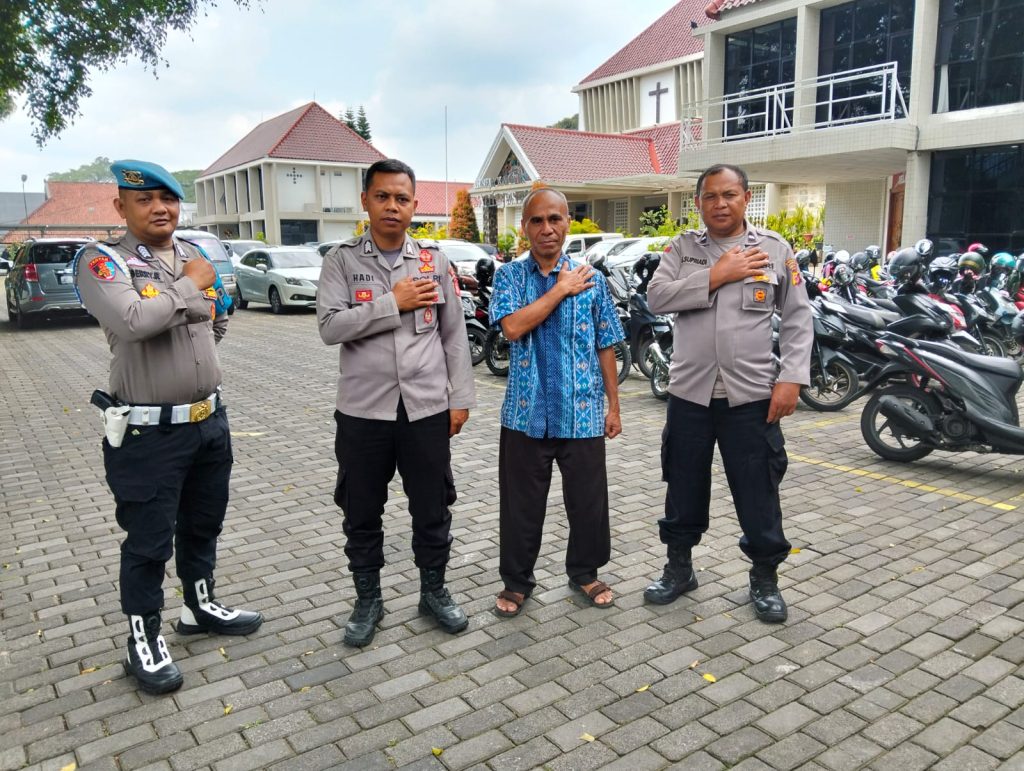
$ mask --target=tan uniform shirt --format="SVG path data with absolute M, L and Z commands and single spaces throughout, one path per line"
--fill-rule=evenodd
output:
M 654 313 L 676 313 L 669 390 L 674 396 L 702 405 L 709 405 L 716 377 L 720 370 L 731 407 L 769 398 L 775 381 L 808 384 L 813 331 L 809 300 L 790 247 L 778 234 L 747 225 L 743 247 L 758 246 L 770 256 L 770 267 L 760 276 L 726 284 L 710 293 L 710 268 L 717 262 L 721 250 L 711 242 L 706 231 L 688 231 L 673 238 L 648 288 L 648 301 Z M 775 362 L 772 350 L 772 310 L 780 310 L 780 337 L 781 369 Z
M 317 297 L 318 323 L 323 342 L 341 345 L 336 409 L 347 416 L 395 421 L 400 396 L 411 422 L 450 409 L 468 409 L 475 406 L 475 393 L 469 347 L 462 307 L 444 253 L 434 245 L 421 244 L 407 235 L 399 261 L 393 266 L 380 252 L 368 233 L 333 248 L 325 257 Z M 406 277 L 432 279 L 438 283 L 439 300 L 435 305 L 400 314 L 392 289 L 393 284 Z
M 110 394 L 126 403 L 140 405 L 192 403 L 208 396 L 221 384 L 222 376 L 214 344 L 226 333 L 227 314 L 212 321 L 212 299 L 198 289 L 192 280 L 182 275 L 182 267 L 189 259 L 204 259 L 194 247 L 175 238 L 175 262 L 173 271 L 130 233 L 106 244 L 124 259 L 120 266 L 92 246 L 87 246 L 77 260 L 75 280 L 82 301 L 88 311 L 98 319 L 105 333 L 113 356 L 110 371 Z

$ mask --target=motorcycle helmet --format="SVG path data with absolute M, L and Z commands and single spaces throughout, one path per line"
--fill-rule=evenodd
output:
M 889 272 L 895 281 L 900 284 L 913 282 L 920 278 L 923 268 L 922 256 L 912 247 L 906 247 L 897 251 L 889 265 Z
M 1000 252 L 993 255 L 990 266 L 990 271 L 994 276 L 1009 273 L 1015 268 L 1016 262 L 1013 256 L 1006 252 Z
M 926 262 L 930 259 L 933 253 L 933 244 L 931 240 L 924 237 L 916 242 L 913 248 Z
M 967 252 L 974 252 L 982 256 L 986 260 L 989 258 L 989 250 L 986 246 L 979 242 L 971 243 L 967 248 Z
M 847 250 L 840 250 L 835 253 L 835 257 L 834 259 L 838 266 L 840 264 L 849 264 L 851 259 L 850 254 Z
M 474 271 L 479 287 L 486 287 L 491 285 L 495 271 L 495 265 L 493 260 L 488 257 L 482 257 L 476 262 Z
M 928 268 L 928 281 L 930 289 L 937 294 L 946 291 L 957 276 L 957 271 L 958 267 L 957 263 L 952 257 L 944 256 L 934 258 Z
M 880 247 L 876 245 L 871 245 L 866 247 L 864 251 L 868 256 L 871 266 L 880 265 L 881 256 Z
M 806 270 L 809 268 L 811 252 L 806 249 L 801 249 L 796 252 L 794 256 L 798 265 L 801 270 Z
M 960 255 L 957 262 L 958 266 L 958 271 L 962 274 L 967 270 L 971 271 L 975 277 L 981 276 L 985 271 L 985 261 L 981 255 L 973 251 L 969 251 Z
M 848 264 L 841 263 L 837 265 L 832 277 L 832 282 L 834 286 L 841 287 L 846 287 L 852 285 L 855 280 L 855 274 L 853 268 Z
M 849 263 L 855 272 L 864 272 L 869 271 L 872 265 L 870 258 L 864 250 L 853 254 Z

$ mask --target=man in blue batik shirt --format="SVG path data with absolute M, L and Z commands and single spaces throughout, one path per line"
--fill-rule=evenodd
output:
M 531 245 L 530 255 L 501 266 L 496 274 L 490 309 L 491 324 L 499 324 L 510 343 L 509 381 L 502 410 L 499 452 L 500 518 L 500 573 L 505 587 L 496 600 L 495 612 L 501 616 L 516 616 L 536 585 L 533 570 L 539 552 L 553 462 L 557 462 L 562 475 L 564 501 L 570 528 L 566 557 L 569 585 L 595 607 L 610 608 L 614 601 L 611 589 L 597 578 L 597 572 L 610 558 L 609 510 L 604 443 L 621 432 L 617 386 L 617 367 L 613 346 L 625 337 L 604 278 L 586 264 L 576 265 L 561 251 L 570 223 L 565 195 L 548 187 L 531 192 L 524 201 L 522 227 Z

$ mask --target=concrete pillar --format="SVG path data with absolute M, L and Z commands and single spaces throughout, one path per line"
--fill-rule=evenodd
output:
M 272 162 L 263 165 L 263 188 L 265 208 L 265 233 L 268 244 L 281 244 L 281 239 L 280 213 L 278 207 L 278 199 L 276 181 L 276 163 Z
M 820 9 L 804 5 L 797 10 L 797 21 L 795 63 L 795 82 L 799 82 L 817 77 L 820 33 Z M 793 128 L 812 126 L 815 121 L 816 88 L 809 84 L 797 89 L 794 94 Z
M 591 219 L 601 226 L 602 231 L 609 232 L 611 224 L 608 214 L 608 199 L 596 199 L 591 201 Z
M 783 208 L 782 198 L 781 185 L 774 183 L 767 183 L 765 186 L 765 210 L 766 216 L 777 213 Z
M 926 236 L 927 224 L 931 153 L 923 152 L 912 152 L 907 155 L 906 178 L 904 196 L 902 238 L 903 244 L 911 244 Z
M 932 108 L 939 13 L 939 2 L 915 2 L 914 9 L 913 49 L 911 64 L 911 73 L 897 73 L 901 83 L 905 85 L 910 77 L 910 101 L 908 105 L 909 117 L 912 123 L 919 125 L 932 113 Z
M 670 217 L 673 221 L 678 220 L 681 215 L 683 208 L 683 199 L 684 193 L 681 191 L 670 191 L 668 194 L 668 200 L 667 205 Z
M 640 224 L 639 217 L 643 209 L 643 198 L 638 196 L 630 196 L 627 200 L 627 232 L 635 234 L 640 234 Z
M 723 96 L 725 63 L 725 35 L 718 33 L 711 33 L 704 36 L 704 54 L 702 70 L 704 85 L 704 92 L 709 103 L 719 99 Z M 723 108 L 719 100 L 715 107 L 705 106 L 703 117 L 703 135 L 706 142 L 721 139 L 723 131 Z

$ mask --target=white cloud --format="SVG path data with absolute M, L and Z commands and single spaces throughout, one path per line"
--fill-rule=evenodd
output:
M 577 98 L 569 89 L 669 8 L 672 0 L 593 0 L 587 6 L 538 0 L 507 3 L 491 0 L 425 0 L 384 5 L 362 1 L 266 0 L 262 7 L 245 11 L 226 3 L 202 16 L 189 35 L 171 32 L 163 53 L 170 66 L 160 69 L 156 78 L 135 61 L 93 76 L 93 96 L 82 103 L 83 114 L 63 136 L 39 150 L 35 147 L 28 118 L 21 111 L 0 124 L 0 190 L 20 190 L 20 174 L 29 174 L 26 190 L 41 191 L 44 176 L 92 161 L 96 156 L 144 158 L 174 169 L 205 168 L 260 122 L 314 99 L 335 115 L 347 108 L 365 105 L 376 145 L 385 153 L 406 159 L 427 180 L 444 178 L 443 106 L 448 105 L 448 178 L 472 180 L 502 122 L 548 124 L 577 111 Z

